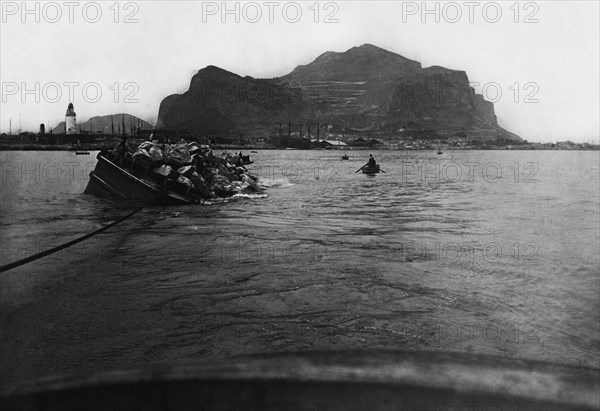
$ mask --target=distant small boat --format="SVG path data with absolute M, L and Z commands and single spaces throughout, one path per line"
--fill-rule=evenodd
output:
M 75 154 L 78 155 L 88 155 L 91 153 L 88 151 L 76 151 Z
M 255 150 L 251 151 L 251 153 L 258 153 L 258 151 L 253 151 Z
M 343 155 L 342 158 L 342 160 L 349 160 L 349 156 L 347 155 Z
M 437 154 L 440 155 L 444 153 L 441 151 L 441 147 L 439 145 L 438 148 Z
M 362 172 L 366 174 L 375 174 L 380 172 L 380 166 L 378 165 L 372 166 L 368 166 L 368 165 L 362 168 Z

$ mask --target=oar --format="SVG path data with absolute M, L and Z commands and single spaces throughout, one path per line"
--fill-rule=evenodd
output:
M 381 172 L 386 173 L 384 170 L 380 169 L 378 170 Z
M 357 173 L 362 170 L 362 169 L 368 165 L 368 163 L 364 165 L 355 172 L 356 173 Z

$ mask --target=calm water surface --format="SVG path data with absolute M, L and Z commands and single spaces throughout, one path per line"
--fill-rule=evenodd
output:
M 354 172 L 365 163 L 368 152 L 349 151 L 350 161 L 339 161 L 343 152 L 285 150 L 254 153 L 251 170 L 261 177 L 265 192 L 201 206 L 149 208 L 108 231 L 74 247 L 0 275 L 2 381 L 6 383 L 71 372 L 92 372 L 160 362 L 184 363 L 188 360 L 280 351 L 371 348 L 463 351 L 599 367 L 600 313 L 599 233 L 600 229 L 599 152 L 451 151 L 438 156 L 433 152 L 382 151 L 373 153 L 386 173 L 372 176 Z M 82 194 L 96 156 L 77 156 L 69 152 L 1 152 L 2 173 L 0 185 L 2 265 L 95 230 L 130 211 L 136 203 L 119 203 Z

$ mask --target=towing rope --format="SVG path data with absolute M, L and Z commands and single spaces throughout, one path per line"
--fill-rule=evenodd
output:
M 162 194 L 142 206 L 123 217 L 95 231 L 58 246 L 20 260 L 1 266 L 0 267 L 0 273 L 20 266 L 39 259 L 57 252 L 83 241 L 87 239 L 103 232 L 127 219 L 131 217 L 146 207 L 154 202 L 162 196 Z

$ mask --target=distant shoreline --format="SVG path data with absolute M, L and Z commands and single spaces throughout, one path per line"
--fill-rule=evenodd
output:
M 103 149 L 112 148 L 110 147 L 82 147 L 74 148 L 58 146 L 50 145 L 25 145 L 21 146 L 13 145 L 0 145 L 0 151 L 74 151 L 98 151 Z
M 75 148 L 56 145 L 0 145 L 0 151 L 97 151 L 114 148 L 113 146 L 83 146 Z M 595 146 L 587 149 L 575 148 L 526 148 L 517 147 L 507 148 L 503 147 L 485 148 L 451 148 L 447 147 L 442 149 L 445 151 L 599 151 L 600 147 Z M 342 152 L 366 151 L 370 150 L 375 151 L 435 151 L 436 149 L 429 148 L 415 149 L 402 149 L 382 147 L 343 147 L 345 148 L 313 149 L 305 149 L 308 150 Z M 238 146 L 220 146 L 216 145 L 211 148 L 217 150 L 287 150 L 283 147 L 260 147 Z M 290 150 L 299 150 L 292 147 Z

